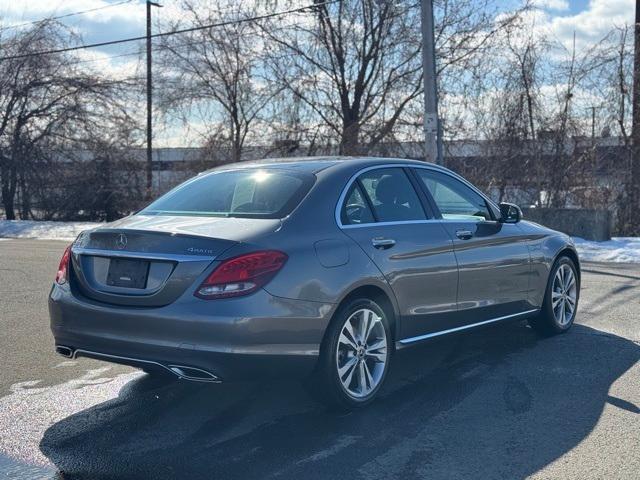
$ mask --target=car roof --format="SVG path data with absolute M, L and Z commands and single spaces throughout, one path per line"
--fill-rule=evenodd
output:
M 214 170 L 230 170 L 261 167 L 259 168 L 271 168 L 284 167 L 288 169 L 294 169 L 309 172 L 314 174 L 329 168 L 339 166 L 358 166 L 364 168 L 368 166 L 372 166 L 386 164 L 405 164 L 428 165 L 437 168 L 443 168 L 439 166 L 431 163 L 418 160 L 393 158 L 361 156 L 362 157 L 336 156 L 317 156 L 315 157 L 298 157 L 270 158 L 259 160 L 252 160 L 229 164 L 218 167 Z

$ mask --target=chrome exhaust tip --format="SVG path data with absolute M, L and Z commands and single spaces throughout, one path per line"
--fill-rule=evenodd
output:
M 73 348 L 61 345 L 56 345 L 55 348 L 56 353 L 57 353 L 67 358 L 73 358 L 74 354 Z
M 222 380 L 215 375 L 207 371 L 198 368 L 185 366 L 175 365 L 168 365 L 167 368 L 173 373 L 181 379 L 196 381 L 207 382 L 220 383 Z

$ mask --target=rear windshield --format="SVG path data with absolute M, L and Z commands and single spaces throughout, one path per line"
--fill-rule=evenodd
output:
M 184 183 L 160 198 L 139 213 L 149 215 L 191 215 L 258 218 L 281 218 L 289 214 L 299 203 L 314 182 L 315 176 L 310 173 L 271 169 L 253 169 L 209 173 Z

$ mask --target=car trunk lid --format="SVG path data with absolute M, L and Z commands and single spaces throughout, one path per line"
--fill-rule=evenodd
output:
M 118 305 L 149 307 L 163 306 L 173 302 L 185 292 L 221 254 L 248 236 L 263 231 L 275 230 L 281 223 L 277 220 L 263 220 L 230 218 L 163 216 L 132 216 L 104 227 L 85 232 L 79 236 L 72 248 L 73 283 L 83 295 L 97 301 Z

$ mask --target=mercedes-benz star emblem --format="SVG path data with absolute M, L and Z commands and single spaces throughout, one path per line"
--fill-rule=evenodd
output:
M 125 248 L 127 244 L 127 238 L 125 234 L 119 234 L 116 240 L 115 244 L 117 248 L 121 250 Z

